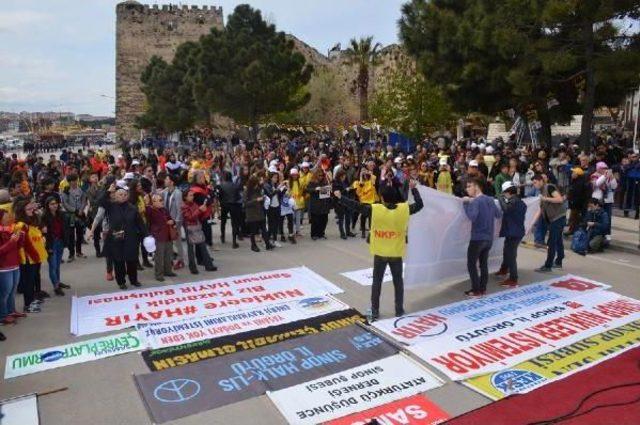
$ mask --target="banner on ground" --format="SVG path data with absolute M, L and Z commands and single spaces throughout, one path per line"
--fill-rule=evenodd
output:
M 371 423 L 375 418 L 380 424 L 391 425 L 436 425 L 444 422 L 451 417 L 437 405 L 422 394 L 413 396 L 341 418 L 327 422 L 323 425 L 366 425 Z
M 3 425 L 39 425 L 39 417 L 37 395 L 35 394 L 31 394 L 0 401 L 0 423 Z
M 612 358 L 629 350 L 640 346 L 640 320 L 636 320 L 629 323 L 601 333 L 518 364 L 511 368 L 495 373 L 473 378 L 462 382 L 468 387 L 480 393 L 493 400 L 498 400 L 513 394 L 523 394 L 596 365 L 601 362 Z
M 341 275 L 363 286 L 372 286 L 373 282 L 373 268 L 364 269 L 341 273 Z M 392 277 L 391 272 L 389 267 L 387 267 L 384 274 L 383 279 L 383 283 L 392 282 Z
M 441 386 L 442 382 L 428 371 L 402 355 L 396 355 L 311 381 L 267 394 L 289 423 L 299 425 L 313 425 L 374 407 Z
M 278 343 L 287 340 L 342 328 L 359 323 L 365 323 L 367 319 L 356 310 L 350 309 L 348 310 L 341 310 L 317 317 L 289 323 L 213 339 L 161 349 L 143 351 L 142 355 L 145 362 L 151 371 L 157 371 L 186 365 L 238 352 L 257 348 Z
M 347 305 L 329 296 L 320 296 L 300 300 L 232 312 L 224 314 L 203 317 L 199 317 L 173 322 L 162 322 L 138 324 L 137 329 L 140 337 L 144 342 L 145 346 L 155 349 L 190 343 L 252 330 L 295 321 L 317 316 L 339 310 L 348 309 Z
M 438 337 L 449 335 L 464 329 L 492 321 L 499 317 L 514 315 L 526 310 L 562 300 L 610 288 L 611 286 L 581 277 L 570 275 L 560 277 L 506 291 L 499 292 L 480 299 L 466 300 L 406 315 L 402 317 L 376 321 L 374 326 L 400 343 L 411 345 Z
M 471 223 L 464 211 L 462 199 L 424 186 L 418 186 L 425 207 L 418 213 L 411 216 L 410 222 L 404 282 L 406 287 L 414 287 L 435 286 L 441 283 L 466 280 L 468 276 L 466 256 L 471 233 Z M 498 237 L 502 220 L 496 220 L 495 237 L 489 260 L 490 270 L 497 270 L 501 262 L 504 239 Z M 526 230 L 533 226 L 533 220 L 539 208 L 539 198 L 525 198 L 524 202 L 528 205 L 525 223 Z
M 136 332 L 132 331 L 64 345 L 8 356 L 6 360 L 5 371 L 5 379 L 21 376 L 70 365 L 92 361 L 140 350 L 143 348 Z
M 127 328 L 141 323 L 168 322 L 225 313 L 241 309 L 281 303 L 287 301 L 306 299 L 323 295 L 341 293 L 341 289 L 306 267 L 299 267 L 210 280 L 131 291 L 72 298 L 71 331 L 75 336 Z
M 134 378 L 149 414 L 155 423 L 161 423 L 240 401 L 335 373 L 396 354 L 398 350 L 383 339 L 355 325 L 329 332 L 307 336 L 256 349 L 167 370 L 136 376 Z
M 408 347 L 410 351 L 436 368 L 453 380 L 462 380 L 512 367 L 521 362 L 602 332 L 609 328 L 620 326 L 634 320 L 640 319 L 640 301 L 607 291 L 606 290 L 524 312 L 521 315 L 497 321 L 439 338 L 436 343 L 428 341 Z

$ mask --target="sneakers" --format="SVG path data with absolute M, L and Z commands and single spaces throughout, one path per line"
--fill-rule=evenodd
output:
M 65 294 L 63 290 L 59 285 L 58 287 L 54 289 L 54 293 L 58 296 L 64 296 Z
M 126 284 L 121 284 L 123 285 L 118 285 L 118 287 L 122 290 L 127 290 L 127 288 Z
M 177 274 L 173 273 L 174 272 L 170 272 L 168 273 L 164 273 L 164 276 L 167 277 L 177 277 Z
M 107 272 L 105 276 L 106 280 L 109 281 L 113 281 L 114 279 L 113 273 L 111 272 Z
M 32 303 L 27 307 L 25 307 L 24 312 L 27 313 L 39 313 L 41 312 L 41 308 L 39 304 Z
M 403 316 L 404 316 L 405 312 L 403 308 L 402 310 L 396 311 L 395 316 L 395 317 L 399 318 Z
M 58 285 L 58 287 L 65 289 L 71 289 L 71 286 L 61 282 Z
M 533 270 L 540 273 L 547 273 L 552 271 L 552 269 L 551 267 L 543 266 Z
M 562 270 L 563 267 L 562 264 L 554 264 L 553 266 L 552 264 L 552 269 L 558 269 Z
M 174 270 L 178 270 L 184 268 L 185 266 L 183 261 L 179 260 L 174 264 Z
M 500 277 L 506 276 L 508 274 L 508 270 L 505 268 L 500 268 L 500 270 L 495 273 L 495 276 Z
M 143 285 L 139 282 L 132 282 L 131 285 L 135 287 L 140 287 Z
M 73 262 L 74 260 L 75 262 L 75 258 L 74 256 L 70 256 L 67 261 L 69 263 Z
M 273 240 L 272 245 L 278 248 L 281 248 L 282 246 L 278 241 L 274 241 Z
M 213 265 L 211 267 L 207 268 L 205 268 L 205 271 L 212 272 L 214 272 L 218 270 L 217 266 Z
M 379 312 L 372 309 L 369 309 L 366 314 L 367 319 L 369 323 L 371 323 L 379 319 Z
M 297 242 L 294 236 L 292 235 L 288 237 L 290 243 L 293 244 L 297 244 Z
M 254 252 L 260 252 L 260 248 L 259 247 L 254 245 L 254 246 L 251 247 L 251 250 Z
M 286 242 L 286 237 L 283 235 L 281 235 L 280 240 L 280 242 L 284 242 L 282 243 Z
M 239 248 L 239 244 L 237 242 L 233 242 L 232 247 L 233 249 L 237 249 Z
M 470 298 L 477 298 L 484 297 L 486 293 L 484 292 L 476 292 L 472 290 L 467 290 L 469 291 L 465 291 L 465 295 Z
M 156 277 L 156 280 L 160 282 L 164 282 L 165 281 L 164 277 Z
M 82 253 L 77 253 L 76 256 L 78 258 L 87 258 L 87 256 Z
M 500 283 L 501 286 L 507 288 L 515 288 L 519 286 L 518 283 L 518 281 L 514 279 L 506 279 Z
M 14 318 L 23 318 L 27 317 L 27 314 L 18 312 L 17 311 L 12 313 L 11 313 L 8 315 Z
M 15 324 L 16 320 L 11 316 L 6 316 L 5 318 L 0 321 L 0 324 L 5 325 L 10 325 Z
M 35 295 L 35 297 L 39 299 L 43 299 L 50 298 L 50 295 L 45 291 L 38 291 Z

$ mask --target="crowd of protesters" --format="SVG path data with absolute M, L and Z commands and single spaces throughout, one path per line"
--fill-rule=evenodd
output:
M 578 229 L 589 230 L 592 251 L 604 249 L 610 239 L 613 205 L 638 220 L 640 201 L 640 164 L 637 153 L 631 151 L 624 140 L 609 137 L 598 139 L 589 155 L 568 140 L 553 149 L 517 147 L 513 141 L 449 140 L 442 138 L 424 141 L 405 151 L 388 144 L 383 136 L 369 142 L 355 136 L 337 140 L 333 137 L 281 137 L 257 142 L 244 142 L 237 139 L 193 140 L 185 147 L 132 143 L 120 155 L 105 149 L 63 150 L 61 154 L 0 155 L 0 322 L 11 325 L 28 313 L 38 313 L 49 294 L 41 282 L 41 269 L 45 262 L 53 294 L 61 297 L 69 286 L 62 282 L 61 264 L 85 259 L 87 243 L 93 243 L 96 256 L 105 259 L 105 279 L 116 282 L 121 289 L 141 285 L 137 272 L 151 266 L 158 281 L 174 276 L 186 267 L 193 274 L 218 270 L 212 257 L 213 226 L 219 227 L 219 242 L 226 243 L 229 229 L 232 249 L 240 249 L 242 241 L 249 240 L 251 250 L 259 253 L 261 243 L 267 251 L 298 242 L 307 223 L 312 241 L 326 240 L 330 213 L 333 208 L 340 238 L 367 237 L 371 217 L 337 203 L 336 191 L 342 198 L 370 205 L 381 202 L 380 194 L 395 191 L 397 200 L 409 199 L 414 182 L 464 199 L 468 214 L 475 214 L 469 196 L 499 197 L 504 220 L 513 220 L 512 210 L 522 215 L 521 205 L 513 206 L 517 199 L 542 195 L 542 213 L 535 226 L 535 242 L 539 246 L 549 245 L 549 259 L 540 271 L 563 266 L 562 231 L 568 236 Z M 507 253 L 500 272 L 516 283 L 515 257 Z M 507 246 L 514 251 L 524 235 L 517 224 L 503 230 L 513 239 Z M 484 258 L 486 246 L 481 235 L 474 244 L 475 260 Z M 475 289 L 487 285 L 483 270 L 480 277 L 472 275 Z M 14 301 L 16 292 L 23 294 L 23 311 L 18 310 Z M 482 289 L 469 293 L 481 296 Z

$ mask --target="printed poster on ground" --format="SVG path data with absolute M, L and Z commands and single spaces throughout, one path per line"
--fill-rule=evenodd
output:
M 363 286 L 372 286 L 373 282 L 373 268 L 364 269 L 341 273 L 341 275 Z M 389 267 L 387 267 L 384 274 L 383 279 L 383 283 L 387 283 L 392 282 L 392 277 L 391 272 Z
M 137 290 L 72 298 L 71 331 L 75 336 L 127 328 L 143 323 L 167 322 L 226 313 L 246 308 L 250 308 L 315 297 L 324 295 L 342 293 L 341 289 L 306 267 L 291 268 L 182 284 L 146 288 Z
M 143 348 L 136 331 L 105 336 L 85 341 L 81 341 L 65 345 L 7 356 L 5 370 L 5 379 L 21 376 L 65 366 L 87 362 L 141 350 Z
M 466 300 L 406 315 L 402 317 L 377 321 L 372 325 L 380 330 L 398 342 L 410 345 L 430 340 L 434 338 L 453 334 L 461 330 L 493 321 L 506 315 L 516 315 L 528 309 L 535 308 L 566 299 L 611 288 L 608 285 L 585 278 L 571 275 L 566 275 L 545 281 L 524 286 L 515 289 L 502 291 L 480 299 Z
M 636 320 L 629 323 L 581 340 L 577 342 L 531 359 L 504 370 L 491 374 L 483 375 L 464 381 L 463 384 L 493 400 L 498 400 L 513 394 L 521 394 L 526 393 L 550 383 L 564 378 L 587 369 L 636 347 L 640 346 L 640 320 Z
M 410 351 L 439 370 L 453 380 L 463 380 L 476 376 L 499 371 L 513 366 L 521 362 L 629 322 L 640 319 L 640 301 L 607 291 L 601 291 L 524 312 L 520 315 L 489 323 L 476 328 L 472 328 L 439 338 L 436 343 L 426 342 L 408 347 Z
M 359 323 L 365 323 L 367 319 L 355 309 L 337 311 L 325 315 L 257 330 L 166 348 L 154 350 L 147 350 L 142 352 L 143 359 L 151 371 L 158 371 L 191 364 L 210 359 L 279 343 L 283 341 L 298 338 L 309 335 L 336 330 Z
M 370 424 L 374 418 L 381 424 L 388 425 L 436 425 L 444 422 L 450 418 L 447 413 L 425 396 L 421 395 L 417 395 L 393 402 L 361 412 L 327 422 L 323 425 L 365 425 Z
M 396 354 L 398 350 L 386 341 L 354 324 L 342 329 L 285 341 L 280 343 L 188 365 L 133 377 L 152 420 L 157 424 L 244 400 L 335 373 Z
M 438 378 L 403 355 L 396 355 L 318 379 L 269 393 L 269 397 L 284 416 L 288 423 L 300 425 L 313 425 L 372 408 L 441 386 L 442 382 Z
M 138 324 L 137 329 L 140 337 L 144 342 L 145 346 L 155 349 L 200 341 L 291 322 L 317 316 L 335 311 L 348 309 L 347 305 L 329 296 L 319 296 L 290 302 L 263 306 L 251 309 L 246 309 L 224 314 L 194 318 L 172 322 L 162 322 Z

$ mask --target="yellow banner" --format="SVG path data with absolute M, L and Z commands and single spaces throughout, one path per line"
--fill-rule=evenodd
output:
M 574 373 L 584 370 L 600 362 L 611 358 L 623 352 L 640 345 L 640 319 L 627 324 L 593 336 L 521 363 L 511 368 L 502 371 L 473 378 L 463 381 L 466 386 L 494 400 L 498 400 L 512 394 L 527 392 Z

